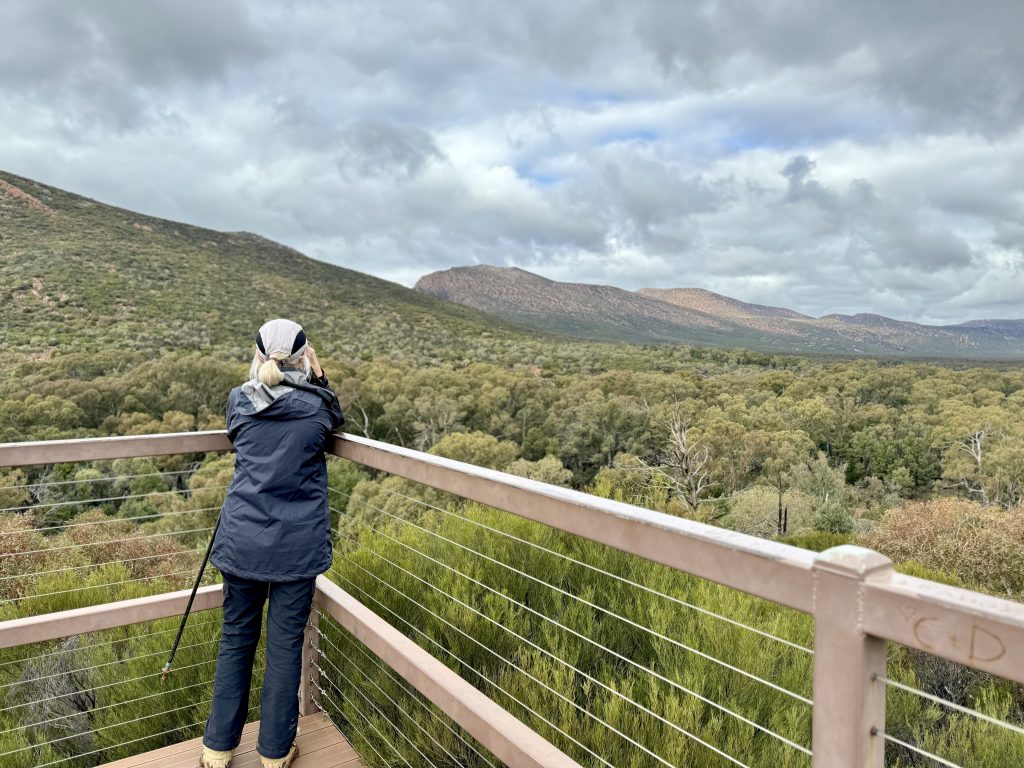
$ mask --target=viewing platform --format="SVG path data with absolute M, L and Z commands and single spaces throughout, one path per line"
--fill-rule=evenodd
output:
M 566 768 L 619 764 L 617 754 L 650 766 L 808 766 L 812 768 L 882 768 L 887 750 L 905 765 L 961 765 L 925 748 L 886 713 L 895 700 L 903 713 L 925 706 L 954 719 L 934 723 L 978 723 L 988 743 L 1007 744 L 1007 767 L 1024 751 L 1024 728 L 1014 711 L 954 701 L 891 673 L 894 657 L 909 653 L 1015 685 L 1024 684 L 1024 604 L 897 573 L 882 554 L 849 545 L 818 553 L 481 467 L 350 435 L 337 435 L 329 446 L 335 565 L 319 577 L 303 655 L 299 768 L 350 766 Z M 37 472 L 0 489 L 17 500 L 4 506 L 0 545 L 0 764 L 6 768 L 175 768 L 198 764 L 200 738 L 208 711 L 223 598 L 214 571 L 200 587 L 173 671 L 164 686 L 158 678 L 232 470 L 224 431 L 0 444 L 0 467 Z M 263 651 L 255 663 L 249 724 L 232 768 L 258 766 L 255 748 Z M 349 481 L 349 465 L 375 481 L 370 494 Z M 42 468 L 89 461 L 88 469 L 42 475 Z M 725 612 L 724 597 L 740 608 Z
M 300 755 L 293 764 L 293 768 L 364 768 L 356 752 L 334 725 L 321 713 L 299 718 L 299 734 L 296 740 Z M 202 737 L 178 743 L 156 750 L 106 764 L 100 768 L 195 768 L 202 749 Z M 232 768 L 260 768 L 262 764 L 256 750 L 257 722 L 249 722 L 243 730 L 242 740 L 235 752 L 231 764 Z

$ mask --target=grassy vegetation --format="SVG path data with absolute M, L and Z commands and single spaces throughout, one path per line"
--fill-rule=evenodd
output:
M 347 489 L 333 493 L 340 542 L 331 577 L 584 765 L 628 765 L 731 766 L 712 746 L 751 766 L 810 766 L 809 757 L 792 745 L 810 746 L 810 706 L 793 695 L 811 698 L 811 656 L 804 650 L 813 646 L 813 621 L 802 614 L 477 504 L 463 502 L 395 478 L 366 478 L 354 484 L 358 469 L 337 467 L 333 478 Z M 353 652 L 351 640 L 340 627 L 330 626 L 327 650 L 339 716 L 351 722 L 354 733 L 366 733 L 368 718 L 414 764 L 419 750 L 441 766 L 446 754 L 425 732 L 439 736 L 435 720 L 383 673 Z M 895 690 L 889 692 L 889 733 L 967 766 L 1013 766 L 1024 756 L 1024 738 L 963 716 L 914 695 Z M 1024 720 L 1020 687 L 916 651 L 893 646 L 888 675 L 896 680 L 1015 723 Z M 859 540 L 850 535 L 815 532 L 792 537 L 793 543 L 819 549 Z M 908 560 L 899 569 L 912 574 L 964 585 L 955 578 Z M 900 748 L 888 749 L 889 765 L 925 765 Z M 379 709 L 371 711 L 350 682 L 370 678 L 375 685 L 361 688 Z M 415 747 L 398 736 L 397 726 L 415 737 Z M 594 488 L 621 497 L 621 489 Z M 398 765 L 402 760 L 390 753 L 387 764 Z M 485 764 L 470 753 L 468 764 Z
M 304 323 L 349 416 L 350 431 L 817 550 L 854 540 L 885 552 L 907 571 L 1020 600 L 1024 472 L 1024 371 L 1013 366 L 953 367 L 915 363 L 813 359 L 694 347 L 597 344 L 535 336 L 367 276 L 324 265 L 251 235 L 218 233 L 142 217 L 2 174 L 51 209 L 0 204 L 0 312 L 7 358 L 0 370 L 0 441 L 220 429 L 226 394 L 246 373 L 254 330 L 270 316 L 290 316 Z M 330 469 L 341 536 L 333 576 L 587 766 L 603 764 L 588 749 L 617 766 L 657 764 L 654 757 L 600 726 L 576 707 L 589 709 L 674 765 L 719 766 L 716 754 L 678 731 L 680 727 L 756 766 L 808 764 L 801 752 L 648 673 L 648 668 L 801 745 L 809 742 L 807 705 L 401 521 L 407 520 L 806 697 L 810 684 L 806 653 L 395 495 L 397 491 L 804 646 L 811 641 L 810 621 L 755 599 L 496 512 L 334 461 Z M 0 619 L 181 588 L 202 547 L 232 469 L 231 457 L 175 456 L 0 471 Z M 165 622 L 0 653 L 0 754 L 70 735 L 58 743 L 0 756 L 0 764 L 21 767 L 97 750 L 66 765 L 79 768 L 196 734 L 195 728 L 148 736 L 202 720 L 208 677 L 184 669 L 171 684 L 197 686 L 138 704 L 125 702 L 161 692 L 155 679 L 166 647 Z M 965 765 L 1021 765 L 1021 741 L 901 692 L 890 695 L 890 726 L 896 735 Z M 892 677 L 1020 723 L 1024 718 L 1022 689 L 904 649 L 892 650 Z M 365 671 L 431 734 L 412 727 L 408 735 L 437 764 L 485 764 L 475 752 L 351 646 L 339 627 L 324 630 L 339 650 L 325 650 L 325 659 L 354 679 Z M 368 762 L 404 764 L 393 752 L 374 757 L 357 706 L 417 765 L 424 759 L 390 726 L 407 718 L 371 685 L 378 711 L 350 689 L 333 690 L 338 718 L 351 721 Z M 44 673 L 56 692 L 96 691 L 50 707 L 22 707 Z M 65 651 L 74 664 L 42 672 L 32 655 Z M 400 569 L 419 575 L 485 614 L 475 614 Z M 603 652 L 572 632 L 594 639 L 644 668 Z M 918 765 L 907 754 L 892 749 L 889 765 Z M 512 599 L 561 622 L 562 628 L 511 604 Z M 173 713 L 131 723 L 159 705 Z M 376 579 L 384 579 L 421 603 L 418 607 Z M 30 725 L 57 716 L 62 730 Z M 81 679 L 75 670 L 113 662 Z M 27 579 L 26 573 L 79 568 Z M 461 663 L 445 655 L 431 640 L 459 655 Z M 197 627 L 196 643 L 216 636 Z M 551 721 L 537 720 L 511 696 Z M 516 672 L 492 650 L 534 676 Z M 119 639 L 91 650 L 77 645 Z M 472 666 L 507 692 L 473 675 Z M 417 550 L 452 566 L 446 571 Z M 496 620 L 536 645 L 514 638 Z

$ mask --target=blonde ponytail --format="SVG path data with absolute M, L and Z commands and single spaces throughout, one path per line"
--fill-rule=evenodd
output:
M 278 385 L 284 379 L 284 375 L 280 368 L 280 361 L 286 358 L 282 353 L 275 353 L 260 365 L 258 369 L 257 376 L 258 380 L 266 386 L 270 387 Z

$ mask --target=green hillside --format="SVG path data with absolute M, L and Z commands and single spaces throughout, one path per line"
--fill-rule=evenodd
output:
M 140 215 L 0 171 L 0 318 L 5 352 L 45 358 L 55 348 L 64 353 L 110 349 L 136 350 L 144 353 L 217 349 L 237 358 L 248 354 L 256 327 L 273 316 L 289 316 L 305 326 L 323 354 L 351 359 L 380 353 L 404 357 L 447 359 L 485 333 L 500 339 L 516 336 L 508 327 L 479 313 L 367 275 L 311 259 L 292 249 L 250 233 L 226 233 Z

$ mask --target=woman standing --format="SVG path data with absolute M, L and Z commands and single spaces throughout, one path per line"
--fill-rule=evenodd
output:
M 249 381 L 229 392 L 226 430 L 236 452 L 234 475 L 225 499 L 210 560 L 223 574 L 223 629 L 216 669 L 211 713 L 205 729 L 202 768 L 228 768 L 247 717 L 253 663 L 260 638 L 264 603 L 268 600 L 266 654 L 257 749 L 266 768 L 287 768 L 297 756 L 296 737 L 302 647 L 317 576 L 329 568 L 332 556 L 324 449 L 330 434 L 345 422 L 340 406 L 301 327 L 290 320 L 275 319 L 259 328 Z

